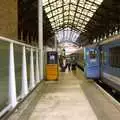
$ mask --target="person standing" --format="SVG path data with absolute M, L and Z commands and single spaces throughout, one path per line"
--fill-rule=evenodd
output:
M 75 57 L 73 57 L 72 62 L 72 70 L 76 70 L 76 67 L 77 63 Z
M 61 71 L 65 72 L 66 68 L 66 59 L 67 58 L 63 57 L 63 67 L 62 65 L 63 70 Z
M 59 59 L 60 71 L 62 71 L 63 67 L 63 57 L 60 55 Z
M 66 61 L 66 69 L 68 66 L 68 70 L 71 71 L 71 62 L 70 58 L 67 58 Z

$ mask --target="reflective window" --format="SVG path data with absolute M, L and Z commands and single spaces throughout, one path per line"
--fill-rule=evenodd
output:
M 113 67 L 120 67 L 120 47 L 112 47 L 114 48 L 110 48 L 110 57 L 109 55 L 110 65 Z
M 96 59 L 97 55 L 97 51 L 95 50 L 91 51 L 89 51 L 89 58 L 92 59 Z

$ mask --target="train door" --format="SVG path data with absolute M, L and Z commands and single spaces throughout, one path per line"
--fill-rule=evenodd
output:
M 100 76 L 100 59 L 99 61 L 100 52 L 98 47 L 94 48 L 85 48 L 84 51 L 84 56 L 85 64 L 85 68 L 84 73 L 85 71 L 85 76 L 88 78 L 93 78 L 98 79 Z

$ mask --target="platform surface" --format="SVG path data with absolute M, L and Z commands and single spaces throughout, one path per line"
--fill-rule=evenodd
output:
M 59 81 L 51 82 L 45 82 L 45 88 L 43 92 L 43 95 L 35 102 L 31 103 L 31 108 L 26 109 L 24 113 L 20 116 L 19 120 L 120 120 L 120 110 L 117 106 L 112 103 L 110 99 L 109 99 L 95 86 L 94 81 L 89 81 L 84 78 L 83 73 L 82 71 L 78 70 L 75 72 L 70 72 L 60 73 L 60 76 Z M 12 117 L 11 120 L 15 120 Z

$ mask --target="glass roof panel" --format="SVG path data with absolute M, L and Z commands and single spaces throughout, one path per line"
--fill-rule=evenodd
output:
M 71 4 L 70 6 L 70 10 L 73 11 L 75 11 L 77 6 Z
M 88 15 L 87 14 L 89 11 L 86 9 L 85 9 L 82 11 L 84 15 Z
M 91 19 L 88 17 L 86 17 L 85 20 L 88 21 Z
M 90 17 L 94 16 L 93 15 L 93 12 L 91 12 L 89 11 L 87 15 Z
M 48 0 L 43 0 L 43 6 L 44 6 L 48 4 Z
M 54 16 L 57 14 L 55 10 L 53 13 L 53 17 Z
M 46 13 L 50 12 L 51 8 L 50 10 L 50 5 L 49 7 L 45 7 L 45 9 Z
M 51 22 L 55 21 L 54 20 L 52 17 L 50 20 L 49 18 L 50 22 Z
M 52 13 L 50 12 L 51 13 L 47 14 L 48 18 L 51 18 L 52 17 Z
M 64 11 L 68 11 L 69 9 L 69 5 L 65 5 L 64 7 Z
M 78 18 L 75 17 L 74 20 L 77 21 L 78 21 Z
M 95 0 L 94 2 L 99 5 L 101 4 L 103 0 Z
M 90 6 L 93 4 L 88 2 L 85 4 L 85 8 L 87 9 L 91 7 Z
M 58 10 L 58 14 L 61 13 L 62 13 L 62 8 L 58 8 L 60 9 L 56 9 Z
M 71 4 L 72 3 L 76 5 L 78 1 L 79 0 L 71 0 Z
M 49 2 L 51 3 L 55 1 L 56 0 L 50 0 Z
M 70 0 L 63 0 L 64 4 L 66 5 L 70 3 Z
M 79 18 L 80 16 L 80 14 L 78 13 L 76 13 L 76 17 Z
M 74 11 L 70 11 L 70 15 L 73 16 L 74 16 L 75 12 Z
M 68 16 L 64 16 L 64 19 L 68 20 Z
M 68 25 L 71 29 L 80 29 L 81 33 L 83 31 L 85 31 L 85 27 L 88 23 L 92 17 L 103 1 L 104 0 L 43 0 L 43 6 L 46 13 L 49 19 L 50 19 L 51 25 L 54 29 L 58 29 L 67 27 L 68 29 Z M 74 35 L 73 39 L 77 38 L 77 35 Z M 71 34 L 70 35 L 65 32 L 66 36 L 70 36 Z M 68 40 L 68 38 L 65 39 Z M 73 32 L 72 33 L 73 35 Z
M 84 7 L 85 1 L 86 0 L 80 0 L 78 4 L 79 6 Z
M 54 19 L 57 20 L 58 18 L 58 16 L 55 16 Z
M 65 11 L 64 13 L 64 17 L 65 16 L 69 15 L 69 11 Z
M 82 20 L 84 20 L 85 16 L 83 13 L 81 16 L 80 16 Z
M 78 7 L 77 12 L 80 14 L 81 13 L 83 9 L 80 7 Z
M 75 42 L 79 36 L 79 32 L 77 32 L 73 30 L 70 30 L 72 29 L 68 27 L 68 28 L 63 29 L 57 32 L 57 40 L 58 38 L 59 42 L 66 41 L 70 41 Z

